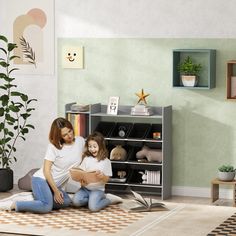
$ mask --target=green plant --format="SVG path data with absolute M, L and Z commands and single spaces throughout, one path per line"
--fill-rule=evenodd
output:
M 26 94 L 22 93 L 17 90 L 17 85 L 13 83 L 15 79 L 11 73 L 19 69 L 12 66 L 12 60 L 19 57 L 15 55 L 12 55 L 15 48 L 17 48 L 17 45 L 13 43 L 8 43 L 8 39 L 4 36 L 0 34 L 0 52 L 2 53 L 0 56 L 0 122 L 0 167 L 4 168 L 8 168 L 12 161 L 17 161 L 15 156 L 16 148 L 16 141 L 20 138 L 25 141 L 25 136 L 29 131 L 29 129 L 34 129 L 34 126 L 28 123 L 28 119 L 31 115 L 32 111 L 36 110 L 30 106 L 33 101 L 38 101 L 35 99 L 30 99 Z
M 231 165 L 223 165 L 221 166 L 217 169 L 221 172 L 234 172 L 235 170 L 233 166 Z
M 193 63 L 192 58 L 189 56 L 185 58 L 183 62 L 181 62 L 178 66 L 178 70 L 181 74 L 186 75 L 190 75 L 199 76 L 199 74 L 202 68 L 202 65 L 200 64 Z

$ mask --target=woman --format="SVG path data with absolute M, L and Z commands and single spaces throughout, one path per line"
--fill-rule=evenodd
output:
M 8 199 L 12 199 L 9 205 L 9 210 L 14 210 L 18 212 L 22 212 L 24 211 L 36 213 L 47 213 L 54 209 L 58 209 L 66 207 L 71 204 L 71 200 L 67 193 L 62 189 L 69 179 L 70 175 L 69 170 L 73 167 L 77 166 L 81 163 L 85 140 L 81 137 L 74 137 L 73 127 L 69 121 L 63 118 L 57 118 L 52 123 L 49 135 L 49 140 L 50 142 L 47 149 L 42 168 L 35 173 L 32 178 L 32 188 L 34 199 L 33 201 L 14 201 L 14 197 Z

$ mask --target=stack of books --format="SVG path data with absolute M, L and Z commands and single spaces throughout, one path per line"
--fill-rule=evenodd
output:
M 148 116 L 152 115 L 153 113 L 150 107 L 149 107 L 145 105 L 140 105 L 138 104 L 131 108 L 131 115 L 135 115 Z
M 78 104 L 74 104 L 72 105 L 71 106 L 71 111 L 76 112 L 85 112 L 89 111 L 89 105 L 82 105 Z
M 147 184 L 155 184 L 160 185 L 160 171 L 152 171 L 146 170 L 147 180 Z

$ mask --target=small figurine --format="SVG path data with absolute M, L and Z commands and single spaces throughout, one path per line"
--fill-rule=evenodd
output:
M 140 93 L 135 93 L 139 98 L 138 102 L 137 103 L 137 104 L 142 103 L 140 104 L 144 103 L 147 104 L 146 100 L 146 96 L 147 97 L 151 94 L 145 94 L 143 88 Z
M 135 93 L 139 98 L 138 102 L 137 103 L 134 107 L 131 107 L 131 115 L 144 116 L 149 116 L 153 114 L 152 108 L 148 106 L 147 107 L 146 97 L 147 97 L 151 94 L 145 94 L 143 88 L 140 93 Z

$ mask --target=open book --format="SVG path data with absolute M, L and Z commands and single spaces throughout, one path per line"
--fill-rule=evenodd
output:
M 148 202 L 146 199 L 144 199 L 142 195 L 136 192 L 131 190 L 134 196 L 134 200 L 140 204 L 142 206 L 131 208 L 130 211 L 136 211 L 140 212 L 147 211 L 159 211 L 168 210 L 165 205 L 164 203 L 152 203 L 152 199 L 150 197 Z
M 96 171 L 90 171 L 88 172 L 83 170 L 79 168 L 72 168 L 70 171 L 71 176 L 73 180 L 79 182 L 83 182 L 87 184 L 93 183 L 97 183 L 101 181 L 100 180 L 97 176 Z

